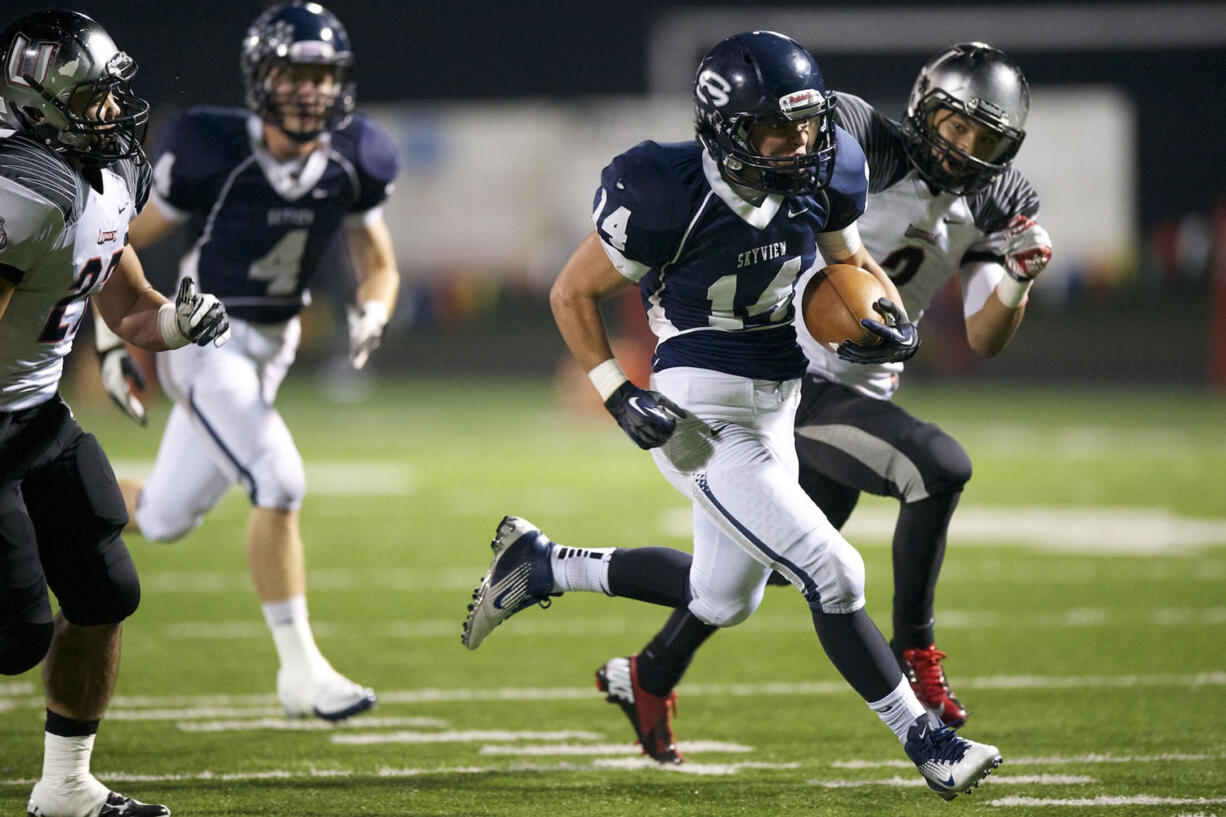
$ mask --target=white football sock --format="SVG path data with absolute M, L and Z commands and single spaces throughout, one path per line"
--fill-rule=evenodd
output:
M 266 622 L 272 634 L 282 670 L 292 675 L 314 676 L 328 673 L 332 668 L 317 646 L 310 626 L 305 597 L 300 595 L 281 601 L 262 604 Z
M 896 735 L 900 741 L 905 743 L 908 731 L 918 717 L 927 711 L 918 700 L 904 675 L 894 690 L 882 699 L 867 704 Z
M 600 592 L 611 596 L 608 582 L 609 562 L 615 548 L 587 549 L 569 547 L 555 544 L 550 554 L 551 565 L 553 572 L 555 592 L 580 591 Z
M 90 774 L 89 766 L 95 735 L 68 737 L 45 733 L 42 777 L 35 785 L 29 801 L 29 811 L 36 814 L 73 815 L 89 817 L 99 812 L 110 790 Z

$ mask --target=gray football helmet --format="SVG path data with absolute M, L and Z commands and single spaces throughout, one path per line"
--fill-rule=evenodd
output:
M 127 157 L 143 162 L 142 143 L 149 116 L 149 103 L 130 92 L 129 84 L 138 67 L 133 59 L 119 49 L 101 26 L 86 15 L 64 9 L 33 13 L 17 20 L 0 34 L 0 97 L 3 101 L 3 117 L 7 124 L 86 166 L 105 166 Z M 109 95 L 120 111 L 104 121 L 97 120 L 99 103 Z
M 1031 106 L 1027 80 L 1015 62 L 1000 50 L 981 42 L 956 44 L 933 57 L 922 69 L 911 90 L 903 125 L 911 161 L 923 177 L 936 189 L 961 195 L 983 189 L 1002 173 L 1015 156 L 1025 136 L 1024 126 Z M 934 123 L 934 113 L 942 109 L 951 110 L 991 129 L 999 137 L 992 156 L 980 159 L 961 151 L 940 136 Z

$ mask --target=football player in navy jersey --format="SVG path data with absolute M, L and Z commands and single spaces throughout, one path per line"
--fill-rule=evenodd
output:
M 903 123 L 892 122 L 855 95 L 837 94 L 836 121 L 864 147 L 870 170 L 868 208 L 858 223 L 866 246 L 888 271 L 909 314 L 919 321 L 936 291 L 957 275 L 960 281 L 968 343 L 985 358 L 1000 353 L 1020 325 L 1029 289 L 1051 257 L 1051 240 L 1037 220 L 1039 200 L 1031 184 L 1011 163 L 1023 139 L 1029 107 L 1029 85 L 1017 64 L 1000 50 L 982 43 L 961 43 L 939 52 L 923 67 L 913 86 Z M 949 521 L 971 472 L 970 458 L 954 438 L 890 402 L 904 366 L 901 361 L 866 365 L 848 361 L 812 338 L 801 319 L 796 321 L 798 338 L 808 360 L 795 431 L 802 487 L 837 529 L 849 518 L 861 491 L 899 499 L 900 510 L 893 541 L 894 602 L 891 647 L 920 702 L 949 725 L 961 726 L 969 713 L 950 689 L 941 664 L 946 654 L 935 646 L 935 588 L 944 556 Z M 610 691 L 606 699 L 630 713 L 650 706 L 653 718 L 631 719 L 644 742 L 653 731 L 670 735 L 667 700 L 698 649 L 715 628 L 681 608 L 637 656 L 611 659 L 599 672 L 609 673 L 630 660 L 647 684 Z M 802 292 L 814 270 L 796 285 Z M 787 583 L 776 573 L 771 583 Z
M 234 341 L 225 348 L 157 356 L 160 381 L 174 403 L 152 472 L 143 486 L 124 485 L 133 518 L 145 538 L 172 541 L 191 531 L 235 483 L 241 486 L 252 503 L 247 530 L 248 563 L 279 658 L 277 692 L 287 715 L 340 720 L 373 707 L 374 692 L 337 672 L 317 647 L 308 620 L 299 511 L 305 488 L 303 462 L 286 425 L 274 406 L 276 392 L 295 356 L 300 334 L 299 314 L 308 301 L 308 288 L 331 242 L 344 233 L 359 281 L 349 322 L 351 363 L 359 369 L 377 345 L 396 298 L 400 278 L 382 208 L 398 169 L 398 156 L 388 137 L 370 120 L 354 112 L 353 57 L 347 32 L 335 16 L 316 3 L 292 3 L 271 7 L 254 20 L 240 52 L 249 111 L 195 107 L 168 122 L 159 136 L 154 157 L 152 204 L 133 225 L 132 243 L 140 248 L 185 222 L 190 244 L 180 264 L 180 279 L 196 280 L 220 297 L 232 318 Z M 120 406 L 130 402 L 123 376 L 108 381 Z M 101 340 L 103 356 L 125 354 L 122 346 Z
M 46 703 L 43 770 L 27 804 L 30 817 L 157 817 L 171 813 L 164 806 L 144 804 L 108 789 L 89 772 L 93 744 L 117 678 L 122 622 L 136 610 L 141 593 L 135 567 L 120 535 L 128 517 L 113 472 L 95 437 L 82 431 L 58 391 L 65 357 L 70 351 L 89 298 L 127 341 L 152 351 L 227 340 L 227 318 L 222 304 L 187 281 L 172 303 L 151 288 L 134 251 L 126 247 L 130 220 L 146 203 L 150 175 L 140 146 L 150 106 L 128 89 L 137 65 L 95 21 L 79 13 L 59 10 L 26 15 L 0 33 L 0 338 L 0 674 L 17 675 L 41 664 Z M 53 617 L 48 589 L 54 592 L 61 608 Z
M 864 610 L 864 566 L 860 557 L 798 485 L 793 423 L 806 363 L 792 325 L 794 283 L 803 272 L 826 262 L 852 263 L 873 270 L 890 296 L 879 303 L 881 319 L 865 325 L 882 338 L 878 346 L 843 345 L 840 355 L 883 362 L 908 359 L 919 345 L 915 328 L 898 305 L 898 292 L 864 249 L 855 222 L 864 209 L 868 180 L 864 153 L 833 118 L 834 101 L 812 56 L 788 37 L 763 31 L 739 34 L 715 46 L 700 64 L 694 84 L 697 142 L 673 144 L 642 143 L 614 159 L 604 170 L 592 213 L 596 228 L 567 261 L 550 295 L 562 336 L 623 430 L 653 457 L 664 477 L 693 502 L 694 555 L 666 548 L 573 548 L 554 543 L 527 520 L 507 516 L 495 532 L 492 567 L 475 592 L 461 640 L 472 650 L 509 616 L 566 591 L 593 591 L 686 609 L 710 626 L 735 626 L 756 610 L 772 569 L 784 574 L 806 599 L 822 646 L 837 669 L 899 739 L 930 787 L 947 799 L 972 788 L 1001 761 L 997 748 L 960 737 L 923 708 L 903 676 L 886 642 Z M 600 301 L 637 282 L 657 342 L 650 390 L 628 381 L 613 356 L 599 311 Z M 641 684 L 635 659 L 603 667 L 597 682 L 607 691 Z M 643 749 L 662 762 L 682 761 L 669 734 L 653 734 Z

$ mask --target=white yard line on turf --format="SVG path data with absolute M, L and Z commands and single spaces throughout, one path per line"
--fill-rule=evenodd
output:
M 1125 688 L 1226 686 L 1226 671 L 1182 674 L 1053 676 L 1030 675 L 1008 676 L 959 677 L 959 689 L 1042 689 Z M 577 687 L 502 687 L 494 689 L 429 689 L 380 691 L 379 699 L 382 704 L 421 704 L 441 702 L 481 702 L 591 699 L 595 694 L 590 686 Z M 845 695 L 848 691 L 845 682 L 814 682 L 723 684 L 682 683 L 677 692 L 685 696 L 741 697 L 832 695 Z M 116 717 L 111 713 L 128 709 L 155 709 L 276 705 L 276 696 L 272 694 L 249 694 L 245 695 L 159 696 L 118 695 L 113 700 L 107 717 Z M 23 689 L 21 696 L 7 699 L 18 707 L 41 708 L 46 705 L 40 696 L 27 696 Z
M 305 464 L 307 484 L 312 494 L 318 496 L 404 496 L 414 494 L 420 482 L 417 470 L 409 464 L 372 461 L 316 461 Z M 121 479 L 145 479 L 153 469 L 153 460 L 120 459 L 111 461 L 115 475 Z
M 1226 754 L 1180 753 L 1162 753 L 1147 755 L 1116 755 L 1093 753 L 1079 755 L 1027 757 L 1008 757 L 1008 766 L 1104 764 L 1126 764 L 1172 762 L 1214 761 L 1226 759 Z M 830 765 L 836 768 L 852 770 L 878 768 L 911 768 L 913 764 L 907 760 L 889 759 L 871 760 L 861 759 L 836 761 Z
M 1049 774 L 1029 775 L 1009 775 L 993 774 L 986 782 L 995 785 L 1069 785 L 1098 783 L 1097 779 L 1089 776 Z M 926 781 L 920 777 L 904 777 L 895 776 L 890 778 L 871 780 L 827 780 L 813 779 L 808 781 L 809 784 L 826 788 L 855 788 L 875 786 L 918 788 L 926 786 Z
M 1041 551 L 1090 555 L 1156 555 L 1179 556 L 1195 555 L 1207 547 L 1226 545 L 1226 520 L 1177 516 L 1164 508 L 1024 506 L 994 507 L 962 504 L 950 523 L 949 541 L 960 547 L 970 546 L 1017 545 L 1033 547 Z M 857 546 L 890 544 L 897 521 L 897 507 L 867 505 L 852 515 L 842 533 Z M 670 509 L 662 515 L 660 525 L 668 534 L 689 537 L 693 528 L 689 510 Z
M 999 807 L 1040 807 L 1044 806 L 1059 807 L 1143 806 L 1193 805 L 1191 806 L 1226 804 L 1226 797 L 1204 798 L 1190 798 L 1168 797 L 1141 794 L 1137 795 L 1102 795 L 1091 798 L 1067 798 L 1053 799 L 1013 796 L 990 800 L 989 805 Z

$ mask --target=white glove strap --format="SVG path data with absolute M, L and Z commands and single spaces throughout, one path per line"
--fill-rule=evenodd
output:
M 628 379 L 616 359 L 611 358 L 591 369 L 587 374 L 589 378 L 599 393 L 602 401 L 606 400 Z
M 178 325 L 175 304 L 168 302 L 159 307 L 157 315 L 158 328 L 163 342 L 168 349 L 177 349 L 186 345 L 189 341 L 188 337 L 181 331 Z
M 1023 306 L 1028 301 L 1028 292 L 1033 284 L 1033 280 L 1020 281 L 1009 275 L 1005 275 L 998 284 L 996 290 L 997 296 L 1006 307 L 1013 309 Z

